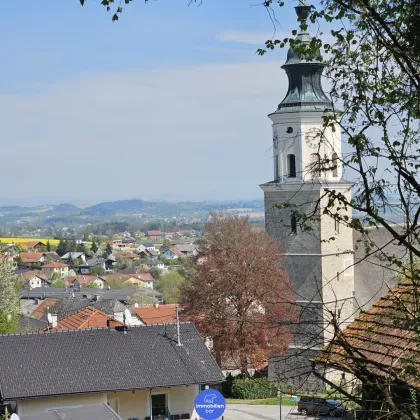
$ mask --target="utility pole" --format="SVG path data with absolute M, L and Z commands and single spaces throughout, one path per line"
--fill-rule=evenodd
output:
M 282 420 L 282 402 L 283 394 L 281 390 L 280 391 L 280 420 Z

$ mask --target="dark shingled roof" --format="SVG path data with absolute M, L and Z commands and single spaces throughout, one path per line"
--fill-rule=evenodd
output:
M 110 316 L 117 312 L 123 312 L 127 307 L 120 302 L 116 300 L 110 300 L 96 301 L 92 302 L 92 300 L 88 298 L 78 297 L 68 297 L 60 300 L 53 305 L 49 308 L 48 312 L 52 314 L 56 314 L 59 320 L 68 316 L 86 307 L 94 305 L 95 309 L 99 310 Z M 41 319 L 45 321 L 47 320 L 47 312 Z
M 0 393 L 3 401 L 36 397 L 104 392 L 121 390 L 144 389 L 208 383 L 220 383 L 223 379 L 222 372 L 192 323 L 180 323 L 181 346 L 177 346 L 176 331 L 176 324 L 131 327 L 125 335 L 122 327 L 112 328 L 78 330 L 59 332 L 0 336 Z
M 135 293 L 141 291 L 149 296 L 153 296 L 157 298 L 162 298 L 162 293 L 149 288 L 125 289 L 99 289 L 83 288 L 79 291 L 71 288 L 68 289 L 62 288 L 39 287 L 31 290 L 22 289 L 18 291 L 22 299 L 37 299 L 70 297 L 72 294 L 75 297 L 83 297 L 84 295 L 88 295 L 92 296 L 97 295 L 104 300 L 110 299 L 113 300 L 118 300 L 122 302 L 127 300 L 127 297 L 131 296 Z
M 41 328 L 45 327 L 46 326 L 46 322 L 40 320 L 35 318 L 20 314 L 19 316 L 18 325 L 19 332 L 28 332 L 37 331 Z
M 121 420 L 121 417 L 116 414 L 107 404 L 96 404 L 96 405 L 68 408 L 61 408 L 42 413 L 25 415 L 20 417 L 23 420 L 99 420 Z

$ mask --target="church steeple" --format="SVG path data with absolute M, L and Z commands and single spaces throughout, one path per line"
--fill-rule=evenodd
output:
M 281 67 L 285 70 L 289 80 L 289 85 L 287 95 L 279 105 L 277 111 L 284 110 L 283 112 L 323 110 L 332 106 L 331 102 L 323 91 L 321 81 L 322 72 L 325 66 L 320 53 L 318 50 L 312 57 L 306 57 L 304 53 L 297 48 L 292 47 L 288 51 L 286 63 Z M 299 20 L 305 23 L 310 13 L 311 6 L 307 5 L 306 0 L 300 0 L 299 5 L 294 8 Z M 309 34 L 306 30 L 300 32 L 296 38 L 297 44 L 309 44 L 311 40 Z

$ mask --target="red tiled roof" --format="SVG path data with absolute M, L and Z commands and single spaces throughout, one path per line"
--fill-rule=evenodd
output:
M 31 316 L 37 319 L 41 319 L 45 314 L 48 310 L 51 307 L 57 302 L 61 299 L 55 298 L 46 298 L 46 299 L 42 301 L 40 305 L 31 313 Z
M 79 311 L 72 314 L 62 319 L 57 322 L 57 326 L 53 328 L 49 326 L 42 328 L 41 331 L 49 331 L 51 330 L 56 331 L 71 330 L 93 328 L 97 328 L 111 326 L 123 326 L 124 324 L 117 320 L 113 319 L 109 319 L 107 315 L 103 312 L 89 307 L 85 307 Z
M 148 231 L 147 234 L 149 236 L 163 236 L 164 234 L 165 233 L 157 230 L 150 230 L 152 231 Z
M 345 371 L 351 371 L 357 366 L 363 363 L 363 369 L 378 377 L 393 373 L 402 380 L 410 383 L 415 386 L 420 386 L 417 378 L 404 371 L 408 359 L 410 367 L 420 368 L 420 354 L 417 337 L 413 327 L 415 323 L 413 316 L 416 312 L 416 286 L 410 281 L 404 281 L 392 289 L 374 304 L 368 311 L 363 313 L 345 329 L 343 333 L 336 336 L 320 355 L 315 359 L 318 364 L 326 364 Z
M 158 305 L 158 307 L 152 306 L 134 307 L 129 309 L 136 313 L 141 319 L 145 324 L 166 323 L 172 323 L 176 322 L 176 304 L 167 304 L 165 305 Z
M 77 275 L 79 276 L 75 276 L 67 277 L 66 280 L 68 284 L 73 284 L 76 280 L 82 285 L 88 285 L 94 282 L 98 277 L 94 275 Z
M 53 263 L 46 264 L 41 267 L 44 268 L 60 268 L 69 267 L 69 265 L 63 263 L 55 262 L 51 262 Z
M 183 256 L 183 254 L 179 249 L 175 248 L 170 248 L 170 252 L 171 251 L 175 254 L 179 256 Z
M 36 276 L 44 280 L 46 280 L 46 277 L 44 273 L 40 272 L 31 271 L 27 271 L 21 274 L 20 273 L 20 277 L 26 279 L 30 279 Z
M 139 255 L 136 254 L 131 252 L 121 252 L 117 254 L 116 253 L 116 258 L 139 258 Z
M 47 245 L 40 241 L 30 241 L 28 242 L 21 243 L 24 245 L 29 249 L 33 248 L 39 244 L 42 246 L 43 246 Z
M 40 262 L 40 260 L 44 255 L 44 253 L 42 252 L 21 252 L 20 255 L 20 257 L 23 263 L 36 263 Z
M 143 273 L 140 273 L 136 274 L 136 277 L 144 281 L 152 281 L 154 280 L 151 274 L 147 272 Z

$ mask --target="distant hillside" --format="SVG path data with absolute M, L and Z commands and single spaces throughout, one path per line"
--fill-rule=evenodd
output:
M 194 219 L 198 218 L 205 219 L 210 210 L 246 211 L 263 212 L 264 208 L 263 200 L 242 200 L 217 202 L 213 201 L 191 202 L 145 201 L 140 199 L 130 199 L 117 201 L 103 202 L 83 208 L 67 203 L 28 207 L 29 206 L 0 206 L 0 224 L 31 223 L 50 225 L 60 224 L 65 225 L 93 223 L 93 224 L 111 221 L 127 221 L 141 214 L 148 218 L 156 219 L 177 217 L 190 218 Z
M 80 215 L 112 215 L 118 213 L 128 214 L 143 213 L 150 213 L 162 215 L 164 214 L 195 211 L 221 210 L 235 208 L 247 208 L 255 210 L 263 210 L 263 200 L 258 200 L 223 202 L 170 202 L 164 201 L 154 202 L 150 202 L 138 199 L 126 200 L 100 203 L 89 207 L 80 212 Z

